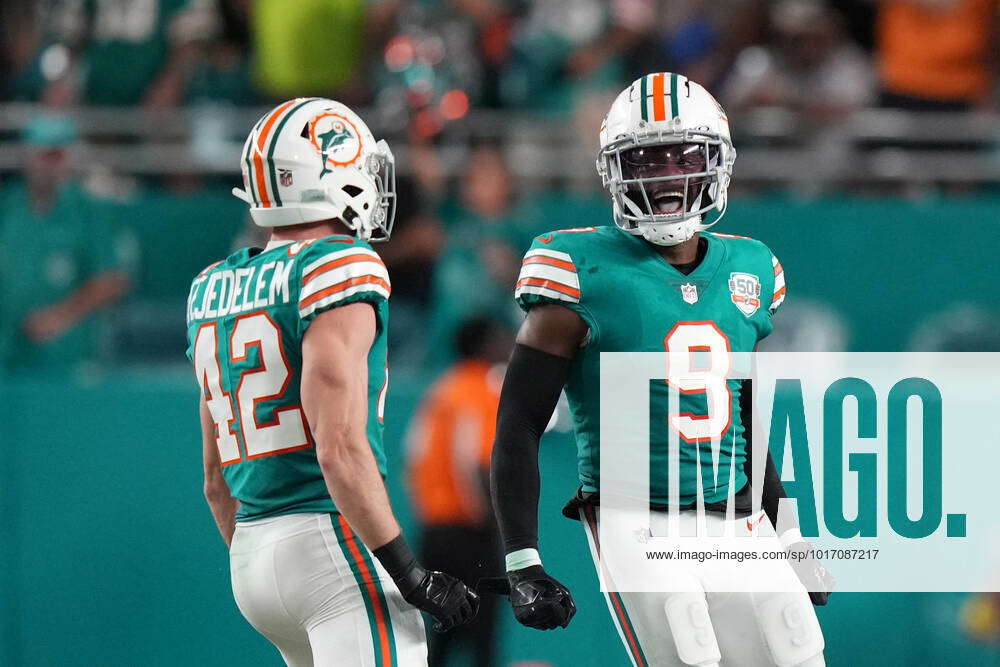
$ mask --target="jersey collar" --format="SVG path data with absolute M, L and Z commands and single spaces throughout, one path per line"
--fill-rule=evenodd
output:
M 706 253 L 700 264 L 689 274 L 685 274 L 679 271 L 651 247 L 642 238 L 621 230 L 620 231 L 634 243 L 641 248 L 641 252 L 645 253 L 650 256 L 669 273 L 671 279 L 686 282 L 693 282 L 706 284 L 712 280 L 722 263 L 726 252 L 724 244 L 711 233 L 701 232 L 701 236 L 705 238 L 707 243 Z

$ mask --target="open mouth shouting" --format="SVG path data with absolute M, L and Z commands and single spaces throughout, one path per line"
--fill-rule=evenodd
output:
M 660 190 L 650 193 L 650 201 L 654 214 L 674 214 L 683 212 L 684 202 L 684 195 L 683 190 L 677 189 L 669 189 L 665 188 Z

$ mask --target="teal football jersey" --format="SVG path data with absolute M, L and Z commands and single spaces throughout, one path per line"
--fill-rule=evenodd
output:
M 194 363 L 197 380 L 212 417 L 225 478 L 233 497 L 241 502 L 237 518 L 242 520 L 291 513 L 336 511 L 317 460 L 312 436 L 301 404 L 302 340 L 313 318 L 329 309 L 359 301 L 371 303 L 377 315 L 377 334 L 368 355 L 368 397 L 367 436 L 383 477 L 386 463 L 382 438 L 382 416 L 388 379 L 387 346 L 389 279 L 385 266 L 367 243 L 349 236 L 332 236 L 321 239 L 260 249 L 244 249 L 205 269 L 192 283 L 187 306 L 188 356 Z
M 666 357 L 682 350 L 689 371 L 710 365 L 714 355 L 749 352 L 772 331 L 772 316 L 785 298 L 784 274 L 778 261 L 764 244 L 748 238 L 705 232 L 707 251 L 700 265 L 687 276 L 677 270 L 642 239 L 612 226 L 555 231 L 536 238 L 525 256 L 515 291 L 516 302 L 526 310 L 540 304 L 556 304 L 575 310 L 589 326 L 589 339 L 574 358 L 566 388 L 578 449 L 578 472 L 584 491 L 600 491 L 600 352 L 660 352 Z M 706 391 L 706 384 L 690 373 L 679 385 L 679 408 L 674 416 L 667 413 L 669 389 L 666 378 L 650 382 L 650 500 L 655 503 L 668 504 L 668 446 L 671 429 L 679 435 L 679 501 L 689 505 L 697 498 L 697 472 L 700 465 L 704 501 L 709 504 L 727 499 L 731 464 L 736 478 L 732 489 L 739 491 L 746 483 L 744 427 L 740 420 L 740 380 L 725 381 L 726 390 Z M 717 476 L 713 469 L 711 441 L 720 442 Z

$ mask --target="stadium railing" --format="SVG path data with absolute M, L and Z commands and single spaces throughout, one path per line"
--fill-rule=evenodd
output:
M 917 113 L 886 109 L 865 109 L 829 122 L 777 108 L 759 108 L 732 119 L 739 158 L 736 168 L 739 186 L 746 188 L 802 187 L 819 191 L 901 185 L 988 185 L 1000 183 L 1000 113 Z M 81 164 L 98 165 L 115 173 L 139 176 L 193 174 L 225 176 L 238 173 L 236 156 L 248 129 L 266 108 L 191 107 L 170 111 L 111 108 L 76 108 L 63 111 L 75 119 L 81 132 Z M 530 182 L 557 182 L 586 187 L 595 187 L 594 138 L 580 136 L 579 125 L 565 120 L 505 112 L 477 111 L 447 127 L 436 145 L 444 174 L 450 178 L 459 175 L 470 145 L 482 139 L 499 141 L 508 149 L 514 174 Z M 20 165 L 19 133 L 34 116 L 51 111 L 37 105 L 12 103 L 0 105 L 0 172 L 16 171 Z M 388 133 L 401 175 L 419 167 L 409 160 L 410 146 L 380 124 L 378 114 L 362 112 L 378 134 Z

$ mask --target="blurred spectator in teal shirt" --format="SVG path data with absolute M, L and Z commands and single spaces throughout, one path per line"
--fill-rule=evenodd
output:
M 447 205 L 442 213 L 445 230 L 445 246 L 435 271 L 433 291 L 429 358 L 433 366 L 438 369 L 454 359 L 452 345 L 440 341 L 453 341 L 460 322 L 475 316 L 489 316 L 513 327 L 519 324 L 521 315 L 513 301 L 513 288 L 519 270 L 521 257 L 534 235 L 542 231 L 531 210 L 530 202 L 515 200 L 513 177 L 502 153 L 494 147 L 483 146 L 471 153 L 462 172 L 458 201 Z
M 544 2 L 527 3 L 525 14 L 513 30 L 511 56 L 502 75 L 501 96 L 506 106 L 524 108 L 559 115 L 570 115 L 582 96 L 595 89 L 618 85 L 626 79 L 623 56 L 637 45 L 642 36 L 641 26 L 635 26 L 633 3 L 621 0 L 548 0 Z
M 88 194 L 71 175 L 70 150 L 76 139 L 76 127 L 66 118 L 40 117 L 29 125 L 24 134 L 24 182 L 5 186 L 0 193 L 0 370 L 62 373 L 74 370 L 80 362 L 97 357 L 98 343 L 94 315 L 122 299 L 129 290 L 135 250 L 130 234 L 118 227 L 114 207 Z
M 203 48 L 214 35 L 218 25 L 218 15 L 213 0 L 134 0 L 127 2 L 95 2 L 91 0 L 56 0 L 50 4 L 35 58 L 20 75 L 16 87 L 18 97 L 42 101 L 57 106 L 79 103 L 118 106 L 144 103 L 154 107 L 172 107 L 183 102 L 188 80 L 203 56 Z

